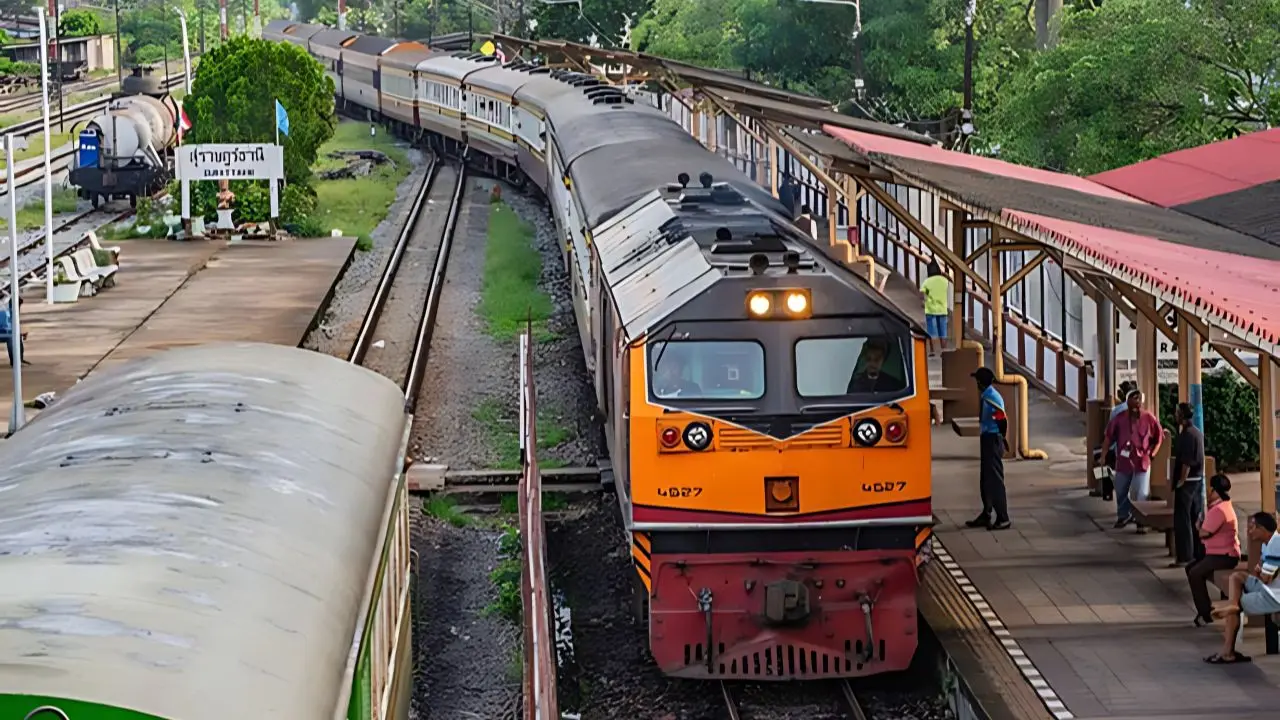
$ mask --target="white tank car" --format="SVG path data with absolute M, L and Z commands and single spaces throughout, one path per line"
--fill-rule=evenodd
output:
M 126 198 L 135 204 L 137 197 L 157 192 L 171 178 L 173 149 L 177 141 L 178 106 L 161 84 L 158 77 L 147 74 L 145 68 L 134 68 L 134 74 L 124 79 L 120 94 L 114 97 L 103 113 L 93 118 L 79 133 L 76 161 L 70 175 L 71 183 L 78 187 L 81 196 L 92 200 L 96 207 L 103 199 Z
M 138 161 L 162 164 L 162 153 L 173 146 L 176 139 L 176 114 L 173 106 L 160 99 L 146 95 L 128 95 L 112 100 L 105 113 L 94 118 L 87 126 L 87 130 L 96 130 L 101 140 L 101 152 L 104 158 L 113 158 L 119 164 L 127 164 L 131 161 Z

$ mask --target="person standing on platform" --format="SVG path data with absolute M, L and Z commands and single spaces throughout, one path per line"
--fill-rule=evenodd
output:
M 1120 529 L 1133 522 L 1133 502 L 1148 499 L 1149 495 L 1151 461 L 1160 447 L 1163 437 L 1163 430 L 1157 418 L 1144 408 L 1144 396 L 1142 391 L 1134 389 L 1126 397 L 1126 411 L 1115 416 L 1108 425 L 1104 438 L 1104 445 L 1116 444 L 1116 471 L 1114 481 L 1117 511 L 1117 520 L 1114 527 Z M 1138 533 L 1144 533 L 1146 528 L 1139 526 Z
M 1210 478 L 1207 491 L 1208 507 L 1203 521 L 1197 529 L 1204 551 L 1204 555 L 1186 567 L 1186 572 L 1197 613 L 1194 624 L 1199 627 L 1212 622 L 1212 607 L 1207 584 L 1212 580 L 1214 572 L 1221 570 L 1234 570 L 1239 562 L 1241 549 L 1239 539 L 1237 518 L 1230 497 L 1231 483 L 1226 475 L 1218 474 Z
M 1003 398 L 994 386 L 995 376 L 989 368 L 981 367 L 973 373 L 980 393 L 980 492 L 983 508 L 982 513 L 976 518 L 965 523 L 970 528 L 985 527 L 990 530 L 1004 530 L 1011 526 L 1008 513 L 1003 461 L 1008 425 Z M 996 515 L 993 523 L 991 516 L 993 510 Z
M 927 271 L 928 276 L 921 284 L 921 290 L 924 295 L 924 307 L 926 319 L 926 329 L 930 339 L 929 346 L 931 354 L 940 354 L 944 348 L 948 332 L 948 308 L 950 297 L 950 281 L 943 272 L 937 260 L 931 259 Z
M 1173 443 L 1174 532 L 1175 548 L 1175 560 L 1169 567 L 1184 567 L 1200 555 L 1202 548 L 1195 531 L 1204 511 L 1203 502 L 1204 436 L 1193 423 L 1194 411 L 1189 403 L 1178 403 L 1175 412 L 1175 420 L 1179 431 Z
M 1104 441 L 1101 452 L 1103 464 L 1107 467 L 1109 472 L 1104 476 L 1100 493 L 1103 501 L 1111 501 L 1113 497 L 1114 485 L 1114 476 L 1116 469 L 1116 454 L 1117 448 L 1114 443 L 1108 447 Z M 1111 412 L 1108 423 L 1127 410 L 1126 399 L 1129 393 L 1135 389 L 1131 381 L 1122 381 L 1119 387 L 1114 406 Z

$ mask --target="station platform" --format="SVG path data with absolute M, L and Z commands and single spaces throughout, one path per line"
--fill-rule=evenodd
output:
M 21 315 L 22 331 L 29 334 L 23 349 L 29 363 L 23 371 L 23 396 L 28 401 L 45 392 L 62 392 L 95 370 L 162 349 L 220 341 L 245 341 L 299 345 L 354 251 L 355 238 L 322 238 L 287 242 L 173 242 L 157 240 L 129 240 L 112 243 L 123 248 L 115 286 L 73 303 L 49 305 L 31 295 L 25 298 Z M 11 372 L 0 372 L 0 421 L 8 419 L 13 395 Z
M 1114 718 L 1124 719 L 1250 720 L 1273 716 L 1280 697 L 1280 656 L 1265 656 L 1260 622 L 1247 628 L 1242 652 L 1253 657 L 1251 664 L 1212 667 L 1201 660 L 1220 648 L 1221 623 L 1195 629 L 1191 595 L 1183 569 L 1171 569 L 1162 533 L 1137 534 L 1133 527 L 1114 531 L 1115 504 L 1089 495 L 1085 485 L 1086 453 L 1083 413 L 1031 386 L 1029 414 L 1031 447 L 1046 450 L 1049 460 L 1005 461 L 1006 481 L 1012 528 L 998 533 L 963 525 L 980 512 L 977 439 L 958 437 L 947 424 L 932 429 L 935 557 L 923 570 L 921 609 L 983 714 L 995 720 Z M 1242 520 L 1261 507 L 1258 474 L 1233 476 L 1233 503 Z M 884 291 L 897 305 L 923 319 L 918 291 L 899 275 L 892 275 Z M 941 386 L 941 367 L 931 367 L 931 386 Z

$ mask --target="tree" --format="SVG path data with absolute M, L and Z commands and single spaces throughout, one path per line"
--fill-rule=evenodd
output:
M 320 146 L 333 136 L 336 125 L 334 110 L 334 85 L 319 63 L 295 44 L 236 37 L 208 52 L 200 63 L 189 95 L 184 104 L 192 124 L 189 141 L 199 143 L 271 143 L 275 137 L 274 99 L 278 99 L 289 113 L 290 129 L 288 137 L 283 139 L 285 174 L 288 184 L 307 184 Z
M 531 19 L 535 21 L 534 29 L 528 34 L 538 38 L 559 39 L 588 44 L 593 37 L 600 47 L 627 47 L 631 44 L 633 33 L 652 5 L 651 0 L 583 0 L 581 7 L 571 4 L 550 4 L 538 3 L 531 14 Z
M 104 33 L 103 25 L 97 14 L 89 10 L 77 9 L 72 9 L 61 14 L 59 18 L 59 37 L 82 37 L 99 35 Z
M 1041 53 L 1010 79 L 988 127 L 988 141 L 1011 161 L 1086 175 L 1280 123 L 1280 89 L 1276 85 L 1280 63 L 1275 48 L 1280 46 L 1280 0 L 1109 0 L 1098 8 L 1074 8 L 1065 14 L 1059 46 Z

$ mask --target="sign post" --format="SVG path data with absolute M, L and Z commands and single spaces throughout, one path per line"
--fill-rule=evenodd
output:
M 277 181 L 283 179 L 283 148 L 279 145 L 255 143 L 240 144 L 219 144 L 185 145 L 177 147 L 177 171 L 181 184 L 182 218 L 185 224 L 191 217 L 191 205 L 190 185 L 191 181 L 214 180 L 268 180 L 270 189 L 270 215 L 273 221 L 279 217 L 279 186 Z

